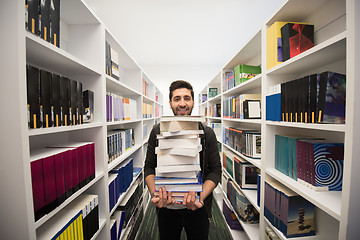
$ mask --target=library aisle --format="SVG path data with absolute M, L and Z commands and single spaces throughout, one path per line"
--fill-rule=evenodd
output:
M 210 220 L 209 240 L 226 239 L 233 239 L 233 238 L 228 229 L 227 224 L 222 216 L 222 213 L 214 199 L 213 201 L 212 214 L 211 222 Z M 159 234 L 158 230 L 157 221 L 156 208 L 152 204 L 148 204 L 145 214 L 136 239 L 150 239 L 155 240 L 159 239 Z M 187 239 L 184 229 L 181 236 L 181 240 Z

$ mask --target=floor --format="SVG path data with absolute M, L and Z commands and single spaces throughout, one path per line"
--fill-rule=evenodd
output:
M 210 223 L 209 236 L 209 240 L 231 240 L 233 239 L 226 225 L 227 224 L 222 216 L 222 213 L 215 201 L 213 199 L 212 213 L 212 217 Z M 141 226 L 137 235 L 137 239 L 142 240 L 155 240 L 159 239 L 159 234 L 157 224 L 156 208 L 152 204 L 148 204 Z M 183 232 L 180 240 L 186 240 L 186 235 L 184 231 Z

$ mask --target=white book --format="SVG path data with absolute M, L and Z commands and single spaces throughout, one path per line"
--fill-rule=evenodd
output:
M 162 132 L 161 135 L 166 138 L 168 137 L 181 136 L 185 136 L 191 134 L 189 135 L 194 134 L 202 134 L 204 133 L 203 130 L 181 130 L 183 131 L 171 132 Z
M 205 117 L 201 116 L 162 116 L 160 121 L 162 122 L 177 121 L 197 122 L 205 122 Z
M 156 176 L 163 177 L 172 178 L 170 177 L 179 178 L 196 178 L 198 174 L 198 171 L 194 171 L 180 172 L 161 173 L 160 173 L 156 171 Z
M 161 149 L 158 147 L 155 148 L 155 154 L 170 154 L 175 155 L 190 156 L 195 157 L 202 149 L 202 145 L 199 145 L 199 146 L 191 148 L 177 148 Z
M 163 136 L 162 134 L 158 134 L 156 135 L 157 139 L 182 139 L 186 138 L 188 139 L 199 138 L 199 134 L 190 134 L 178 135 L 178 134 L 167 136 Z M 175 133 L 180 133 L 178 132 L 177 132 Z M 169 131 L 168 133 L 170 133 Z
M 155 180 L 155 185 L 168 184 L 184 184 L 197 183 L 198 181 L 198 179 L 196 178 L 172 178 L 156 177 Z
M 198 122 L 184 121 L 167 121 L 163 122 L 160 122 L 160 132 L 175 132 L 189 130 L 198 130 L 199 126 L 198 127 Z
M 199 138 L 192 138 L 186 139 L 188 138 L 170 139 L 158 139 L 158 146 L 160 149 L 179 148 L 191 148 L 197 146 L 198 146 L 201 144 Z
M 190 164 L 199 164 L 199 154 L 198 154 L 194 157 L 190 156 L 186 156 L 167 154 L 158 154 L 157 157 L 157 166 L 179 165 Z
M 196 171 L 200 171 L 201 169 L 199 164 L 190 164 L 188 165 L 184 165 L 166 166 L 159 166 L 154 170 L 156 170 L 156 175 L 158 175 L 157 173 L 162 173 L 179 172 Z

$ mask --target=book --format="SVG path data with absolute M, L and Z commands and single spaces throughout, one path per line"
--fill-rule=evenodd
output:
M 202 134 L 204 133 L 203 130 L 180 130 L 182 131 L 172 132 L 163 132 L 162 131 L 161 136 L 165 138 L 168 137 L 174 137 L 179 136 L 183 137 L 187 135 Z
M 54 127 L 58 127 L 62 125 L 61 118 L 61 100 L 60 91 L 61 87 L 60 82 L 60 75 L 54 74 L 52 74 L 51 85 L 51 101 L 52 115 L 51 119 Z
M 161 177 L 172 178 L 170 177 L 179 178 L 196 178 L 198 174 L 198 171 L 188 171 L 184 172 L 163 172 L 165 173 L 156 172 L 156 176 Z
M 25 18 L 25 26 L 28 31 L 36 35 L 39 35 L 39 4 L 40 0 L 26 0 L 25 6 L 26 8 L 26 13 L 27 18 Z
M 193 172 L 196 171 L 200 171 L 201 169 L 199 164 L 185 164 L 187 165 L 182 165 L 164 166 L 159 166 L 156 168 L 156 175 L 158 175 L 157 173 L 162 173 L 179 172 L 185 172 L 189 171 Z
M 161 183 L 157 185 L 155 180 L 155 188 L 158 192 L 160 187 L 165 187 L 167 192 L 168 191 L 175 192 L 179 191 L 184 192 L 189 191 L 202 192 L 202 179 L 200 175 L 199 176 L 196 183 L 180 183 L 172 184 L 174 183 L 168 184 Z
M 51 84 L 52 74 L 49 72 L 41 69 L 40 72 L 40 108 L 42 108 L 43 115 L 42 123 L 43 121 L 43 128 L 53 127 L 52 118 L 51 97 Z
M 39 15 L 40 31 L 40 35 L 42 39 L 49 42 L 51 41 L 50 36 L 50 0 L 40 0 L 39 11 Z
M 239 109 L 239 113 L 237 117 L 241 118 L 239 119 L 244 119 L 244 101 L 247 100 L 257 100 L 261 101 L 261 94 L 240 94 L 238 97 L 239 101 L 238 106 L 240 106 L 235 108 L 238 109 Z
M 198 145 L 200 146 L 189 148 L 177 148 L 161 149 L 157 147 L 155 149 L 155 154 L 170 154 L 175 155 L 188 156 L 195 157 L 202 149 L 202 145 Z
M 110 51 L 111 67 L 111 75 L 114 79 L 119 80 L 119 66 L 118 62 L 119 60 L 117 51 L 112 47 L 110 45 Z
M 304 183 L 315 191 L 341 191 L 342 189 L 344 154 L 344 144 L 333 142 L 326 140 L 313 139 L 309 140 L 299 140 L 296 144 L 300 144 L 298 150 L 300 155 L 298 160 L 303 163 L 300 172 L 304 172 L 300 176 L 299 182 Z
M 75 80 L 69 79 L 70 85 L 69 98 L 70 96 L 70 105 L 69 112 L 70 125 L 76 125 L 78 124 L 76 116 L 77 102 L 77 83 Z
M 279 205 L 280 213 L 279 225 L 278 229 L 288 238 L 293 237 L 312 236 L 315 235 L 315 206 L 301 196 L 290 190 L 286 188 L 281 188 L 277 194 L 277 198 L 280 198 L 281 205 Z
M 111 55 L 110 57 L 111 53 L 110 48 L 111 48 L 109 43 L 106 40 L 105 43 L 105 70 L 106 74 L 110 76 L 112 75 L 111 72 L 112 68 L 111 63 Z
M 167 154 L 158 154 L 157 157 L 157 166 L 179 165 L 190 164 L 194 164 L 199 163 L 199 154 L 198 154 L 194 157 L 190 156 L 186 156 Z
M 94 121 L 94 92 L 90 90 L 86 90 L 82 93 L 83 101 L 83 122 L 85 123 L 89 123 Z
M 314 25 L 307 24 L 293 23 L 286 23 L 281 29 L 282 48 L 283 58 L 283 62 L 313 47 L 314 45 Z
M 286 22 L 276 21 L 267 29 L 266 34 L 266 51 L 267 65 L 267 69 L 269 69 L 283 62 L 283 53 L 281 29 L 284 25 L 288 23 L 303 24 L 302 22 Z
M 160 122 L 169 122 L 173 121 L 184 122 L 205 122 L 205 118 L 202 116 L 162 116 L 160 120 Z M 185 130 L 184 128 L 183 130 Z
M 234 178 L 235 180 L 242 189 L 256 189 L 257 187 L 257 178 L 258 172 L 256 167 L 239 156 L 238 155 L 234 155 Z
M 29 128 L 41 128 L 43 119 L 42 116 L 42 109 L 40 106 L 40 72 L 38 68 L 28 65 L 27 66 L 26 70 L 27 74 L 27 98 L 28 120 L 28 124 Z
M 191 148 L 200 146 L 200 138 L 159 138 L 158 141 L 158 145 L 159 149 L 167 149 L 175 147 L 178 148 Z
M 244 119 L 261 119 L 261 113 L 260 100 L 245 100 L 243 103 L 244 115 Z
M 209 98 L 212 98 L 218 95 L 218 88 L 214 87 L 211 87 L 208 89 L 209 93 L 208 94 Z
M 61 106 L 62 116 L 61 118 L 62 126 L 67 126 L 71 125 L 70 116 L 70 81 L 68 78 L 64 77 L 61 76 L 60 81 L 61 101 Z
M 258 223 L 259 221 L 259 214 L 258 212 L 245 196 L 244 196 L 240 190 L 233 181 L 229 180 L 228 180 L 226 184 L 227 193 L 227 197 L 229 200 L 231 205 L 239 218 L 242 222 L 251 224 Z
M 234 70 L 235 86 L 239 85 L 239 84 L 244 82 L 256 76 L 261 73 L 261 67 L 259 66 L 255 66 L 243 64 L 240 64 L 236 66 L 235 65 Z
M 165 185 L 170 184 L 185 184 L 198 183 L 198 179 L 196 178 L 179 178 L 171 177 L 173 178 L 160 177 L 156 176 L 155 179 L 155 185 L 159 185 L 163 184 Z
M 346 89 L 346 76 L 338 73 L 328 71 L 320 74 L 320 78 L 318 75 L 318 96 L 317 117 L 317 122 L 322 123 L 336 123 L 345 124 L 345 111 Z
M 242 230 L 243 232 L 243 229 L 235 214 L 226 203 L 225 199 L 224 201 L 223 199 L 223 209 L 222 209 L 224 217 L 227 223 L 231 229 L 236 230 Z
M 76 91 L 76 100 L 77 104 L 76 113 L 76 120 L 77 124 L 83 124 L 83 94 L 82 96 L 83 90 L 82 92 L 83 86 L 81 82 L 77 82 Z
M 275 121 L 281 121 L 282 117 L 281 118 L 282 112 L 281 99 L 282 101 L 281 94 L 281 84 L 277 84 L 268 88 L 268 91 L 266 97 L 266 120 Z
M 58 47 L 60 47 L 60 0 L 50 0 L 50 39 L 52 44 Z

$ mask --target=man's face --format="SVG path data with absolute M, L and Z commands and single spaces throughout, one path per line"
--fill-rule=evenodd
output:
M 185 88 L 180 88 L 173 91 L 173 95 L 171 100 L 169 102 L 174 115 L 191 115 L 192 110 L 194 106 L 194 101 L 191 95 L 191 91 L 189 89 Z

